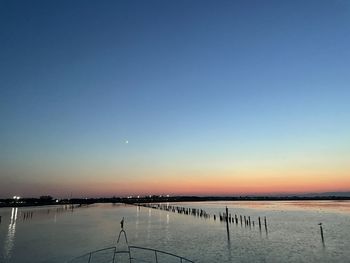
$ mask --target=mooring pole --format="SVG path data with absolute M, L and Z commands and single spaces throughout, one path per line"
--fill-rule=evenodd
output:
M 322 243 L 324 244 L 324 237 L 322 223 L 319 223 L 320 227 L 320 231 Z
M 228 217 L 229 213 L 228 215 L 228 208 L 226 205 L 226 222 L 227 232 L 228 240 L 230 240 L 229 229 L 229 222 L 228 219 L 229 221 Z

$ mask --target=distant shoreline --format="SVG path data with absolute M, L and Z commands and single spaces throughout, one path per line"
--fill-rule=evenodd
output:
M 205 197 L 193 196 L 179 196 L 167 197 L 152 195 L 154 196 L 140 197 L 131 197 L 125 198 L 121 197 L 101 198 L 83 198 L 61 199 L 55 199 L 51 197 L 41 198 L 24 198 L 17 200 L 8 198 L 6 199 L 0 199 L 0 207 L 24 207 L 37 206 L 60 205 L 88 205 L 98 203 L 122 203 L 126 204 L 149 203 L 176 202 L 193 202 L 216 201 L 343 201 L 350 200 L 350 196 L 235 196 L 229 197 L 221 196 L 209 196 Z

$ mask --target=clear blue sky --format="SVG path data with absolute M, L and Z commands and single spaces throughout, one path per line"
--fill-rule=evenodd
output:
M 333 186 L 314 189 L 305 182 L 305 190 L 350 190 L 350 182 L 343 178 L 349 175 L 350 144 L 350 2 L 345 0 L 289 1 L 64 1 L 10 1 L 0 0 L 0 196 L 52 194 L 64 196 L 73 192 L 77 195 L 141 194 L 155 192 L 188 193 L 192 190 L 183 191 L 190 177 L 199 181 L 213 178 L 217 175 L 224 181 L 234 183 L 240 176 L 259 176 L 259 169 L 265 176 L 268 171 L 283 178 L 285 172 L 295 171 L 285 176 L 287 181 L 296 176 L 317 176 L 319 170 L 343 187 Z M 193 184 L 193 193 L 227 193 L 227 188 L 202 188 Z M 282 183 L 274 192 L 297 191 Z M 245 185 L 244 192 L 260 192 L 253 186 Z M 145 191 L 137 182 L 152 182 Z M 170 187 L 175 181 L 179 182 L 176 189 Z

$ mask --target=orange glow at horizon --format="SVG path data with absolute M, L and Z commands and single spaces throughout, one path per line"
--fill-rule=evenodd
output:
M 176 195 L 254 195 L 269 194 L 292 194 L 318 192 L 350 191 L 350 177 L 347 172 L 338 172 L 336 176 L 332 176 L 329 172 L 301 172 L 295 173 L 295 171 L 287 172 L 283 172 L 283 175 L 273 172 L 264 171 L 259 173 L 250 171 L 245 171 L 238 174 L 226 172 L 213 174 L 209 173 L 203 174 L 195 174 L 191 176 L 181 176 L 177 175 L 165 176 L 146 176 L 148 177 L 120 180 L 116 181 L 110 178 L 97 182 L 89 181 L 74 191 L 78 194 L 83 191 L 89 196 L 109 196 L 114 195 L 118 196 L 131 195 L 165 194 Z

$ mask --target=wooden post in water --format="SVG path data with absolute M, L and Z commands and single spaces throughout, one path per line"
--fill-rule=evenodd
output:
M 226 213 L 225 217 L 227 225 L 229 222 L 229 218 L 228 209 L 226 205 Z
M 265 215 L 264 219 L 265 229 L 267 233 L 267 222 L 266 217 Z
M 259 228 L 261 231 L 261 220 L 260 216 L 258 218 Z
M 230 240 L 229 229 L 229 217 L 228 208 L 226 205 L 226 220 L 227 234 L 228 240 Z
M 322 243 L 324 246 L 324 237 L 322 223 L 319 223 L 320 227 L 320 233 L 321 235 Z

